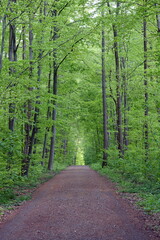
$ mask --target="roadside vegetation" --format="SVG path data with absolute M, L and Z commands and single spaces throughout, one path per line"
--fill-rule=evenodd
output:
M 14 208 L 20 205 L 31 198 L 33 193 L 37 188 L 39 185 L 47 181 L 52 178 L 58 173 L 67 167 L 65 166 L 67 165 L 56 163 L 55 164 L 55 170 L 53 171 L 47 171 L 40 172 L 35 175 L 32 175 L 28 177 L 22 177 L 20 176 L 10 182 L 10 187 L 9 185 L 0 189 L 0 218 L 2 217 L 5 212 L 6 211 L 10 210 L 14 210 Z
M 136 195 L 136 203 L 140 206 L 149 214 L 155 213 L 159 213 L 160 211 L 160 182 L 155 183 L 155 182 L 148 179 L 144 177 L 143 178 L 139 176 L 136 174 L 124 172 L 117 168 L 117 169 L 109 167 L 101 168 L 101 165 L 98 163 L 96 163 L 91 165 L 92 169 L 97 171 L 103 176 L 105 176 L 112 180 L 113 182 L 117 183 L 118 191 L 125 193 L 128 193 Z

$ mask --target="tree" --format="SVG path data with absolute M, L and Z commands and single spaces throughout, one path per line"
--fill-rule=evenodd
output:
M 102 23 L 102 91 L 103 109 L 103 125 L 104 143 L 103 158 L 102 167 L 106 166 L 107 164 L 107 159 L 108 141 L 108 137 L 107 124 L 108 126 L 107 119 L 108 121 L 107 110 L 106 93 L 106 74 L 105 67 L 106 69 L 105 52 L 106 54 L 105 36 L 104 23 Z M 103 22 L 104 14 L 104 10 L 102 10 L 102 20 Z
M 144 137 L 145 151 L 145 155 L 146 157 L 145 161 L 148 161 L 148 152 L 149 148 L 148 137 L 148 121 L 147 119 L 149 111 L 148 106 L 148 81 L 147 76 L 148 64 L 147 53 L 148 55 L 147 38 L 147 21 L 146 16 L 147 12 L 148 11 L 144 10 L 143 27 L 144 46 L 144 82 L 145 92 L 144 96 L 145 100 L 144 109 L 145 120 L 144 127 Z M 144 0 L 144 6 L 146 9 L 147 5 L 147 0 Z
M 120 157 L 123 157 L 124 152 L 123 147 L 123 140 L 122 125 L 122 121 L 121 100 L 121 82 L 120 69 L 119 54 L 118 37 L 118 31 L 117 26 L 114 22 L 112 25 L 113 30 L 114 42 L 114 49 L 115 59 L 116 77 L 117 84 L 116 89 L 116 103 L 117 121 L 117 132 L 118 130 L 117 136 L 117 140 Z M 119 13 L 119 9 L 120 5 L 119 1 L 116 1 L 116 19 Z M 112 14 L 110 9 L 110 5 L 108 1 L 108 3 L 109 13 Z

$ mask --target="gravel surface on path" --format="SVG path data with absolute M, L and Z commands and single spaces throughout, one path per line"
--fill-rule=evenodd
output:
M 137 210 L 131 207 L 129 203 L 121 198 L 116 192 L 111 182 L 86 166 L 71 166 L 41 186 L 34 194 L 32 199 L 25 204 L 19 209 L 18 213 L 1 226 L 0 231 L 0 240 L 158 240 L 151 231 L 145 229 L 143 219 Z

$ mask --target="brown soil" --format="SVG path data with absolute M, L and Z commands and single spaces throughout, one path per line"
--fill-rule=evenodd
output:
M 126 200 L 116 193 L 114 186 L 111 182 L 86 166 L 72 166 L 63 171 L 52 179 L 44 184 L 33 194 L 33 198 L 21 207 L 5 223 L 1 224 L 0 231 L 0 240 L 156 240 L 160 239 L 154 232 L 145 227 L 145 220 L 143 214 Z

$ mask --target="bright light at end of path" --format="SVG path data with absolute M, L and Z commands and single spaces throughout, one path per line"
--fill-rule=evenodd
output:
M 84 158 L 84 154 L 83 150 L 79 147 L 77 151 L 76 160 L 76 165 L 85 165 Z

